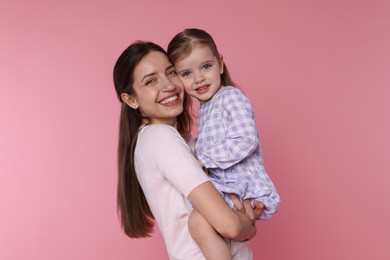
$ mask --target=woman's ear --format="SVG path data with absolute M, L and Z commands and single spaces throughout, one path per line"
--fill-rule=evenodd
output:
M 140 107 L 139 106 L 137 102 L 136 98 L 126 93 L 122 93 L 121 95 L 121 99 L 130 107 L 135 110 L 136 110 Z
M 223 74 L 224 70 L 224 64 L 223 57 L 224 56 L 220 55 L 219 60 L 220 70 L 220 74 Z

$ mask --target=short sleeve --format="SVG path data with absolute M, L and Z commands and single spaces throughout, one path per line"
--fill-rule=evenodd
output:
M 160 175 L 168 181 L 181 193 L 187 197 L 192 190 L 201 184 L 209 180 L 208 178 L 195 158 L 189 146 L 174 127 L 166 125 L 155 124 L 144 127 L 140 132 L 139 141 L 137 144 L 137 148 L 140 155 L 140 159 L 147 163 L 155 164 L 156 174 Z

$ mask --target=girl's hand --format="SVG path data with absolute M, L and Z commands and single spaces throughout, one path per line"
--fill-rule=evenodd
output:
M 236 194 L 231 194 L 229 195 L 238 211 L 239 211 L 243 213 L 251 220 L 253 224 L 255 223 L 256 219 L 262 215 L 264 210 L 264 204 L 260 202 L 255 200 L 254 203 L 255 208 L 252 208 L 252 206 L 249 199 L 245 200 L 241 203 Z

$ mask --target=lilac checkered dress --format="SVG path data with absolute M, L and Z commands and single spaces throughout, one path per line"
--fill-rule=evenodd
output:
M 260 144 L 253 110 L 249 101 L 238 88 L 230 86 L 226 86 L 214 95 L 212 99 L 200 106 L 197 124 L 198 136 L 195 146 L 195 154 L 203 163 L 208 170 L 210 179 L 214 185 L 221 193 L 231 208 L 235 207 L 228 195 L 230 193 L 235 193 L 242 199 L 258 200 L 264 203 L 265 207 L 264 213 L 259 219 L 269 219 L 275 212 L 280 202 L 280 198 L 275 188 L 264 167 Z

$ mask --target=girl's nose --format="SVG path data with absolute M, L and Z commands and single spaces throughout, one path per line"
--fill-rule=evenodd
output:
M 197 74 L 196 72 L 194 76 L 195 78 L 195 83 L 199 83 L 203 81 L 205 79 L 202 73 L 201 72 L 197 72 Z

